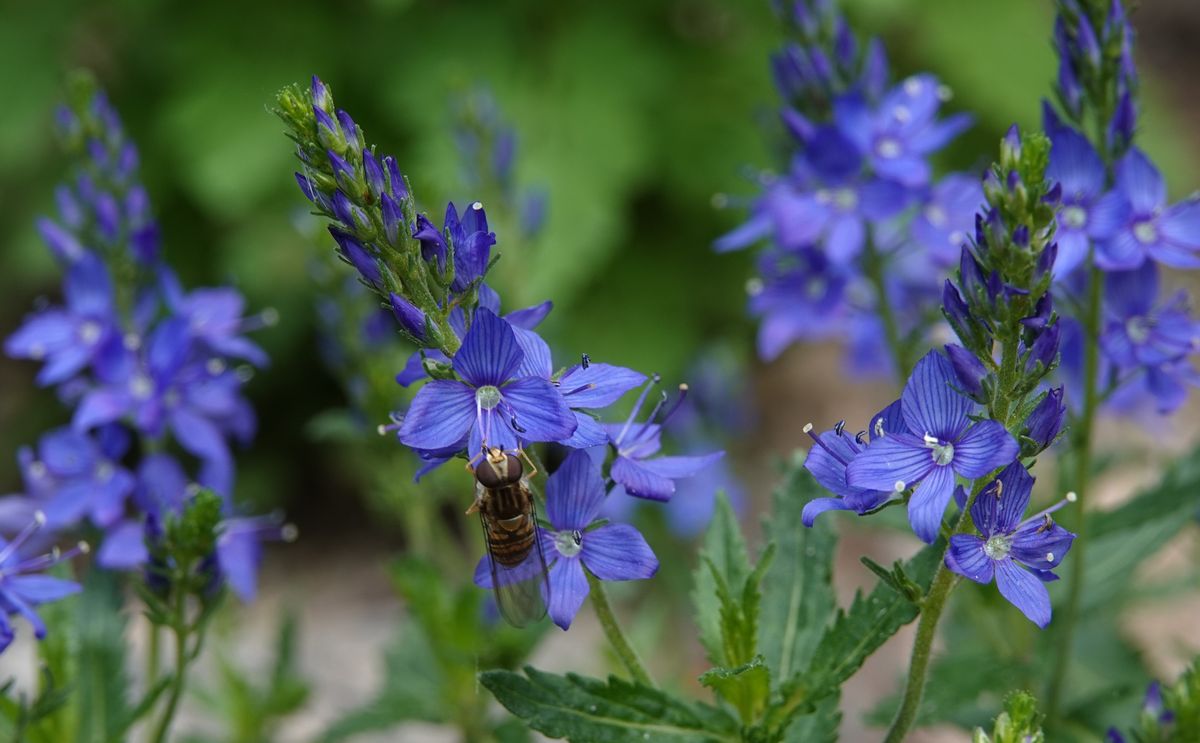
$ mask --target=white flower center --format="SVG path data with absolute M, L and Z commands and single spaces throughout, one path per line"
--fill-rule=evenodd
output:
M 859 199 L 857 194 L 854 190 L 847 188 L 841 188 L 835 190 L 832 194 L 833 204 L 840 209 L 848 211 L 854 209 L 858 204 Z
M 948 222 L 948 216 L 945 210 L 940 205 L 932 204 L 925 209 L 925 216 L 929 223 L 936 227 L 942 227 Z
M 485 410 L 492 410 L 498 406 L 502 397 L 499 389 L 492 385 L 485 385 L 478 388 L 475 395 L 478 406 Z
M 556 532 L 554 539 L 556 549 L 565 557 L 575 557 L 580 553 L 582 545 L 582 533 L 577 530 L 565 531 Z
M 1152 324 L 1149 318 L 1142 316 L 1135 316 L 1126 321 L 1125 327 L 1128 336 L 1133 343 L 1139 345 L 1145 343 L 1149 338 L 1152 328 Z
M 944 466 L 948 465 L 952 462 L 954 455 L 954 447 L 952 443 L 947 442 L 943 442 L 939 439 L 929 434 L 925 434 L 924 439 L 925 445 L 930 448 L 933 461 L 939 466 Z
M 1006 535 L 994 535 L 987 540 L 983 547 L 984 553 L 990 558 L 994 560 L 998 560 L 1002 559 L 1008 555 L 1012 546 L 1012 540 L 1010 536 Z
M 891 137 L 882 137 L 876 144 L 876 152 L 881 158 L 890 159 L 898 157 L 903 152 L 900 143 L 895 139 Z
M 130 380 L 129 387 L 130 393 L 135 399 L 144 400 L 150 398 L 154 390 L 154 386 L 152 381 L 148 376 L 139 373 Z
M 79 338 L 85 344 L 90 345 L 99 340 L 102 332 L 102 328 L 99 323 L 90 320 L 84 322 L 79 328 Z
M 1067 227 L 1073 229 L 1081 229 L 1086 225 L 1087 219 L 1087 213 L 1082 207 L 1076 206 L 1067 206 L 1062 210 L 1061 217 L 1062 223 Z
M 1135 223 L 1133 227 L 1133 234 L 1138 241 L 1144 244 L 1149 244 L 1157 241 L 1158 235 L 1158 231 L 1153 221 L 1149 220 L 1142 220 Z

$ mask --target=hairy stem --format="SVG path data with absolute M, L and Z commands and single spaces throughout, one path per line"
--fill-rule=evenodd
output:
M 1099 330 L 1102 302 L 1102 273 L 1089 256 L 1090 267 L 1088 298 L 1084 320 L 1085 345 L 1083 410 L 1074 430 L 1073 444 L 1075 469 L 1073 483 L 1078 505 L 1075 527 L 1076 538 L 1072 544 L 1071 576 L 1066 605 L 1062 613 L 1054 665 L 1047 693 L 1047 714 L 1052 720 L 1060 710 L 1062 691 L 1072 653 L 1074 633 L 1077 625 L 1086 567 L 1084 553 L 1087 543 L 1086 531 L 1087 521 L 1085 507 L 1092 467 L 1092 445 L 1095 416 L 1099 401 L 1097 378 L 1099 359 Z
M 585 570 L 589 586 L 593 607 L 608 640 L 633 679 L 643 685 L 653 687 L 654 684 L 636 651 L 629 642 L 611 608 L 602 582 Z

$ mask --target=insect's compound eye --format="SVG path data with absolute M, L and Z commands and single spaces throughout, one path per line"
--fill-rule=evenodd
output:
M 519 481 L 523 475 L 523 467 L 519 459 L 515 456 L 511 454 L 507 456 L 507 479 L 508 483 L 515 483 Z
M 494 489 L 500 487 L 506 483 L 507 479 L 501 471 L 504 466 L 503 464 L 497 465 L 485 460 L 478 465 L 475 469 L 475 474 L 477 482 L 485 488 Z

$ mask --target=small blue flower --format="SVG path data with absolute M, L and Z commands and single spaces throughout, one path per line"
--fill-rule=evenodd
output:
M 0 654 L 8 647 L 14 638 L 14 630 L 8 618 L 19 613 L 31 624 L 38 639 L 44 639 L 48 629 L 35 610 L 38 605 L 57 601 L 80 591 L 81 587 L 74 582 L 42 574 L 45 570 L 86 550 L 86 545 L 81 544 L 68 552 L 24 557 L 20 553 L 28 539 L 45 524 L 45 517 L 39 512 L 27 526 L 9 542 L 0 536 Z
M 1144 372 L 1145 389 L 1156 399 L 1160 412 L 1171 412 L 1180 406 L 1186 397 L 1187 386 L 1195 384 L 1197 376 L 1186 358 L 1197 351 L 1197 340 L 1200 336 L 1200 324 L 1192 319 L 1186 294 L 1180 293 L 1161 306 L 1156 306 L 1159 292 L 1158 268 L 1154 263 L 1146 262 L 1140 268 L 1130 271 L 1107 273 L 1105 282 L 1106 316 L 1100 339 L 1101 346 L 1108 360 L 1126 377 L 1136 372 Z
M 838 336 L 844 326 L 847 309 L 845 298 L 850 279 L 845 272 L 834 265 L 821 250 L 810 248 L 795 251 L 769 249 L 759 257 L 758 263 L 763 279 L 751 285 L 749 303 L 751 313 L 761 318 L 757 342 L 759 357 L 768 361 L 775 359 L 796 340 L 818 340 Z
M 861 515 L 874 511 L 898 495 L 894 487 L 881 490 L 850 486 L 847 480 L 847 471 L 851 462 L 870 445 L 888 435 L 908 433 L 901 410 L 901 401 L 897 400 L 873 417 L 867 431 L 852 435 L 844 430 L 844 421 L 830 430 L 814 435 L 810 426 L 806 426 L 806 431 L 815 443 L 806 457 L 804 466 L 824 488 L 836 496 L 817 498 L 804 505 L 801 521 L 810 528 L 818 515 L 831 510 L 849 510 Z
M 1066 415 L 1066 407 L 1063 401 L 1064 393 L 1064 387 L 1060 386 L 1048 390 L 1043 398 L 1029 415 L 1024 425 L 1025 435 L 1034 442 L 1037 452 L 1043 450 L 1054 444 L 1062 430 Z
M 163 269 L 161 278 L 168 309 L 175 316 L 186 320 L 189 335 L 213 355 L 244 360 L 261 368 L 268 364 L 267 354 L 258 345 L 242 335 L 247 331 L 273 322 L 274 313 L 269 311 L 252 318 L 245 317 L 245 300 L 239 292 L 229 287 L 200 288 L 185 292 L 172 271 Z
M 1166 265 L 1181 268 L 1200 268 L 1200 196 L 1194 196 L 1168 207 L 1165 183 L 1161 175 L 1144 153 L 1134 147 L 1115 166 L 1116 184 L 1114 190 L 1097 202 L 1096 208 L 1114 214 L 1115 229 L 1099 241 L 1095 261 L 1106 270 L 1127 270 L 1140 267 L 1147 257 Z
M 857 455 L 848 467 L 847 485 L 859 488 L 902 491 L 916 484 L 908 509 L 910 523 L 918 537 L 930 544 L 936 539 L 942 522 L 942 515 L 954 491 L 956 474 L 968 479 L 978 478 L 1013 461 L 1020 450 L 1017 443 L 1001 424 L 992 420 L 970 421 L 977 405 L 953 388 L 956 379 L 953 367 L 947 359 L 932 350 L 916 364 L 901 397 L 902 416 L 910 432 L 887 435 Z
M 522 442 L 559 441 L 571 436 L 578 424 L 562 395 L 547 379 L 521 370 L 526 357 L 510 324 L 486 308 L 478 308 L 473 321 L 452 361 L 453 368 L 463 380 L 431 380 L 418 392 L 398 431 L 401 442 L 415 449 L 429 450 L 459 447 L 478 453 L 484 444 L 508 450 L 518 448 Z
M 84 370 L 93 362 L 105 343 L 121 333 L 116 312 L 114 289 L 107 268 L 97 257 L 90 253 L 84 253 L 68 267 L 64 284 L 65 308 L 51 308 L 33 315 L 5 342 L 5 353 L 11 357 L 45 362 L 37 377 L 38 384 L 45 386 L 55 385 L 69 380 Z
M 1022 521 L 1022 517 L 1030 501 L 1033 479 L 1020 463 L 1012 463 L 979 493 L 971 509 L 971 518 L 982 536 L 959 534 L 951 536 L 945 560 L 946 568 L 983 585 L 994 579 L 1002 595 L 1039 627 L 1045 628 L 1051 619 L 1050 598 L 1044 582 L 1058 580 L 1052 570 L 1057 567 L 1071 547 L 1075 535 L 1053 522 L 1049 514 L 1065 505 L 1071 498 Z
M 626 421 L 622 424 L 605 424 L 604 428 L 616 455 L 611 467 L 610 476 L 630 495 L 660 501 L 667 501 L 675 491 L 675 480 L 692 477 L 724 455 L 724 451 L 716 451 L 705 455 L 683 456 L 655 456 L 660 451 L 662 427 L 678 407 L 686 393 L 686 385 L 681 385 L 681 395 L 670 409 L 655 424 L 666 398 L 665 394 L 643 423 L 634 422 L 650 390 L 658 381 L 657 376 L 647 384 Z
M 1074 129 L 1060 124 L 1046 126 L 1052 144 L 1046 179 L 1062 186 L 1062 207 L 1058 215 L 1055 239 L 1058 245 L 1058 253 L 1053 269 L 1056 278 L 1068 275 L 1087 258 L 1091 242 L 1111 235 L 1119 226 L 1124 212 L 1117 198 L 1102 198 L 1106 182 L 1106 170 L 1103 162 L 1087 138 Z
M 548 612 L 554 623 L 564 630 L 568 628 L 590 591 L 585 570 L 600 580 L 617 581 L 648 579 L 657 573 L 659 562 L 642 535 L 631 525 L 607 523 L 593 526 L 606 496 L 601 470 L 586 451 L 575 450 L 549 478 L 546 487 L 546 516 L 553 528 L 549 529 L 538 528 L 542 549 L 549 568 Z M 485 555 L 477 567 L 474 580 L 480 587 L 491 588 L 490 559 Z
M 952 267 L 960 258 L 960 251 L 970 235 L 975 214 L 983 208 L 984 196 L 978 177 L 955 173 L 946 176 L 933 186 L 928 199 L 914 218 L 910 229 L 914 240 L 929 252 L 936 264 L 944 268 Z
M 28 495 L 36 500 L 45 514 L 50 527 L 57 530 L 72 526 L 85 517 L 98 527 L 106 530 L 124 516 L 126 503 L 137 485 L 134 475 L 120 464 L 129 447 L 129 438 L 119 426 L 109 426 L 99 429 L 95 438 L 67 428 L 56 429 L 42 436 L 36 457 L 28 446 L 19 450 L 18 456 Z
M 931 178 L 931 168 L 927 158 L 947 144 L 971 124 L 971 116 L 960 113 L 939 121 L 936 117 L 942 101 L 942 87 L 936 77 L 926 74 L 909 77 L 886 93 L 873 111 L 862 97 L 852 94 L 844 96 L 834 103 L 834 117 L 840 130 L 854 142 L 869 162 L 874 173 L 912 188 L 925 186 Z

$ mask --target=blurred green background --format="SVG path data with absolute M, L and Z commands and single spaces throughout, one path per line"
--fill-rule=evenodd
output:
M 39 296 L 58 297 L 56 268 L 31 227 L 35 216 L 52 210 L 52 186 L 66 169 L 49 126 L 66 72 L 81 65 L 96 72 L 142 150 L 142 173 L 161 221 L 168 258 L 190 286 L 229 281 L 247 294 L 251 308 L 276 307 L 280 325 L 257 334 L 274 362 L 247 387 L 261 420 L 260 436 L 240 460 L 239 496 L 266 506 L 284 506 L 305 530 L 360 526 L 364 519 L 355 493 L 364 483 L 333 447 L 306 435 L 311 419 L 344 399 L 316 353 L 310 262 L 315 247 L 297 226 L 306 211 L 292 179 L 292 152 L 268 106 L 279 86 L 319 73 L 381 151 L 396 154 L 425 208 L 439 216 L 447 198 L 466 203 L 449 123 L 451 96 L 485 85 L 519 134 L 517 179 L 549 191 L 549 223 L 536 248 L 499 235 L 510 309 L 551 297 L 558 305 L 544 329 L 564 364 L 579 353 L 679 378 L 702 344 L 723 338 L 751 358 L 754 326 L 743 315 L 743 286 L 751 268 L 745 255 L 716 257 L 708 247 L 713 238 L 739 221 L 739 213 L 713 209 L 714 193 L 748 194 L 747 169 L 772 166 L 766 133 L 774 122 L 767 56 L 783 38 L 766 0 L 611 0 L 607 2 L 376 0 L 315 4 L 288 2 L 7 2 L 0 3 L 0 200 L 1 205 L 0 331 L 8 335 Z M 929 68 L 956 93 L 950 108 L 976 112 L 978 125 L 942 156 L 945 167 L 978 169 L 1009 122 L 1035 126 L 1055 69 L 1049 39 L 1052 4 L 1044 0 L 854 0 L 846 5 L 861 29 L 884 35 L 897 76 Z M 1199 60 L 1186 29 L 1197 30 L 1200 13 L 1186 1 L 1155 0 L 1137 14 L 1145 73 L 1144 143 L 1178 186 L 1194 183 L 1196 106 L 1186 88 Z M 11 451 L 67 417 L 48 391 L 31 391 L 35 365 L 0 360 L 0 492 L 21 487 Z M 821 380 L 797 378 L 790 383 L 819 391 Z M 768 442 L 784 452 L 794 441 Z

